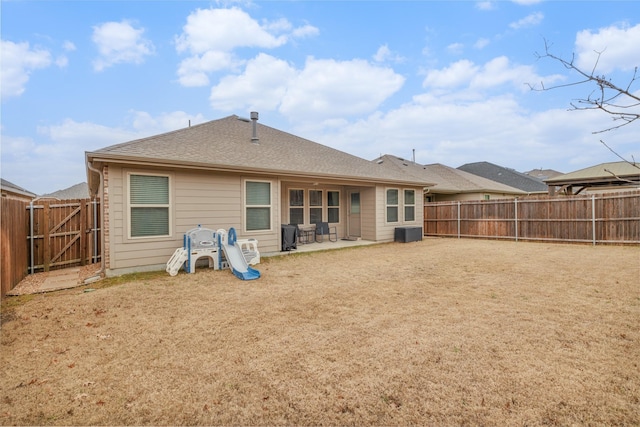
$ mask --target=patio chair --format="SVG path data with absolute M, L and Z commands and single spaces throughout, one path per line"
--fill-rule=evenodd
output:
M 329 226 L 328 222 L 321 222 L 316 224 L 315 237 L 316 242 L 320 243 L 324 241 L 324 236 L 328 236 L 330 241 L 335 242 L 337 241 L 337 232 L 335 226 Z
M 298 224 L 297 227 L 298 243 L 303 244 L 313 243 L 315 235 L 315 230 L 313 229 L 309 229 L 307 226 L 306 230 L 302 225 Z

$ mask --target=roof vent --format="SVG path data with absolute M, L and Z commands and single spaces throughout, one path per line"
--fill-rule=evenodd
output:
M 257 136 L 257 121 L 259 117 L 259 116 L 258 112 L 251 112 L 250 115 L 251 120 L 253 124 L 253 132 L 251 140 L 252 142 L 256 143 L 260 140 Z

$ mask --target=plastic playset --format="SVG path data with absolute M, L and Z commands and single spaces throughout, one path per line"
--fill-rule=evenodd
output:
M 260 278 L 260 272 L 250 266 L 260 263 L 260 254 L 258 250 L 258 241 L 254 239 L 237 239 L 236 231 L 232 226 L 228 232 L 222 228 L 216 231 L 198 226 L 184 233 L 183 242 L 183 247 L 177 248 L 167 264 L 166 271 L 172 276 L 176 276 L 182 267 L 188 273 L 195 273 L 197 260 L 207 258 L 209 263 L 209 268 L 220 269 L 230 268 L 235 276 L 242 280 L 252 280 Z

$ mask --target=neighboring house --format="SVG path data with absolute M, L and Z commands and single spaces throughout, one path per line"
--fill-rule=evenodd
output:
M 545 180 L 549 188 L 549 193 L 554 194 L 558 191 L 567 194 L 578 194 L 582 192 L 597 193 L 616 191 L 624 191 L 640 189 L 640 164 L 621 161 L 617 162 L 604 163 L 569 173 L 553 178 Z
M 0 183 L 1 197 L 9 199 L 14 199 L 21 200 L 29 202 L 35 198 L 37 195 L 4 179 L 0 179 Z
M 476 162 L 462 165 L 457 169 L 467 172 L 516 188 L 531 194 L 539 193 L 543 194 L 548 192 L 547 185 L 541 180 L 529 175 L 515 171 L 515 170 L 496 165 L 488 162 Z
M 88 184 L 84 182 L 72 186 L 52 193 L 42 195 L 38 198 L 42 199 L 46 199 L 51 198 L 60 200 L 81 199 L 86 199 L 90 198 L 89 193 Z
M 431 202 L 461 200 L 482 200 L 510 198 L 526 195 L 527 193 L 521 190 L 453 168 L 440 164 L 423 165 L 388 154 L 380 157 L 372 162 L 392 170 L 403 171 L 413 177 L 418 181 L 424 181 L 434 183 L 434 185 L 425 189 L 425 202 Z
M 90 194 L 103 200 L 104 266 L 107 276 L 134 271 L 163 269 L 175 249 L 182 246 L 184 232 L 198 225 L 213 229 L 235 227 L 239 238 L 258 239 L 260 253 L 278 253 L 282 246 L 282 224 L 311 225 L 322 220 L 337 228 L 338 238 L 358 238 L 378 242 L 393 241 L 395 228 L 406 225 L 423 227 L 423 189 L 429 183 L 409 176 L 399 171 L 389 170 L 369 161 L 282 131 L 257 123 L 257 113 L 251 113 L 251 121 L 235 115 L 163 134 L 124 143 L 85 153 Z

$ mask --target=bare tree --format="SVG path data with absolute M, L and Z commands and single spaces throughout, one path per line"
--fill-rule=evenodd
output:
M 572 101 L 570 110 L 601 110 L 612 117 L 615 124 L 607 128 L 592 132 L 596 134 L 612 131 L 628 125 L 640 119 L 640 96 L 633 93 L 633 87 L 640 79 L 637 65 L 634 70 L 627 85 L 621 86 L 613 82 L 604 75 L 597 74 L 597 69 L 600 58 L 604 51 L 596 52 L 597 56 L 594 65 L 590 71 L 585 71 L 575 64 L 575 54 L 572 55 L 571 60 L 566 60 L 550 52 L 550 44 L 545 40 L 545 49 L 543 54 L 536 52 L 536 58 L 541 59 L 549 59 L 559 62 L 567 69 L 578 73 L 578 79 L 568 83 L 550 86 L 545 86 L 543 81 L 538 85 L 527 84 L 533 91 L 547 91 L 565 87 L 584 85 L 591 85 L 595 86 L 588 96 Z M 632 157 L 631 161 L 621 156 L 601 139 L 603 145 L 621 159 L 639 168 L 640 166 Z

